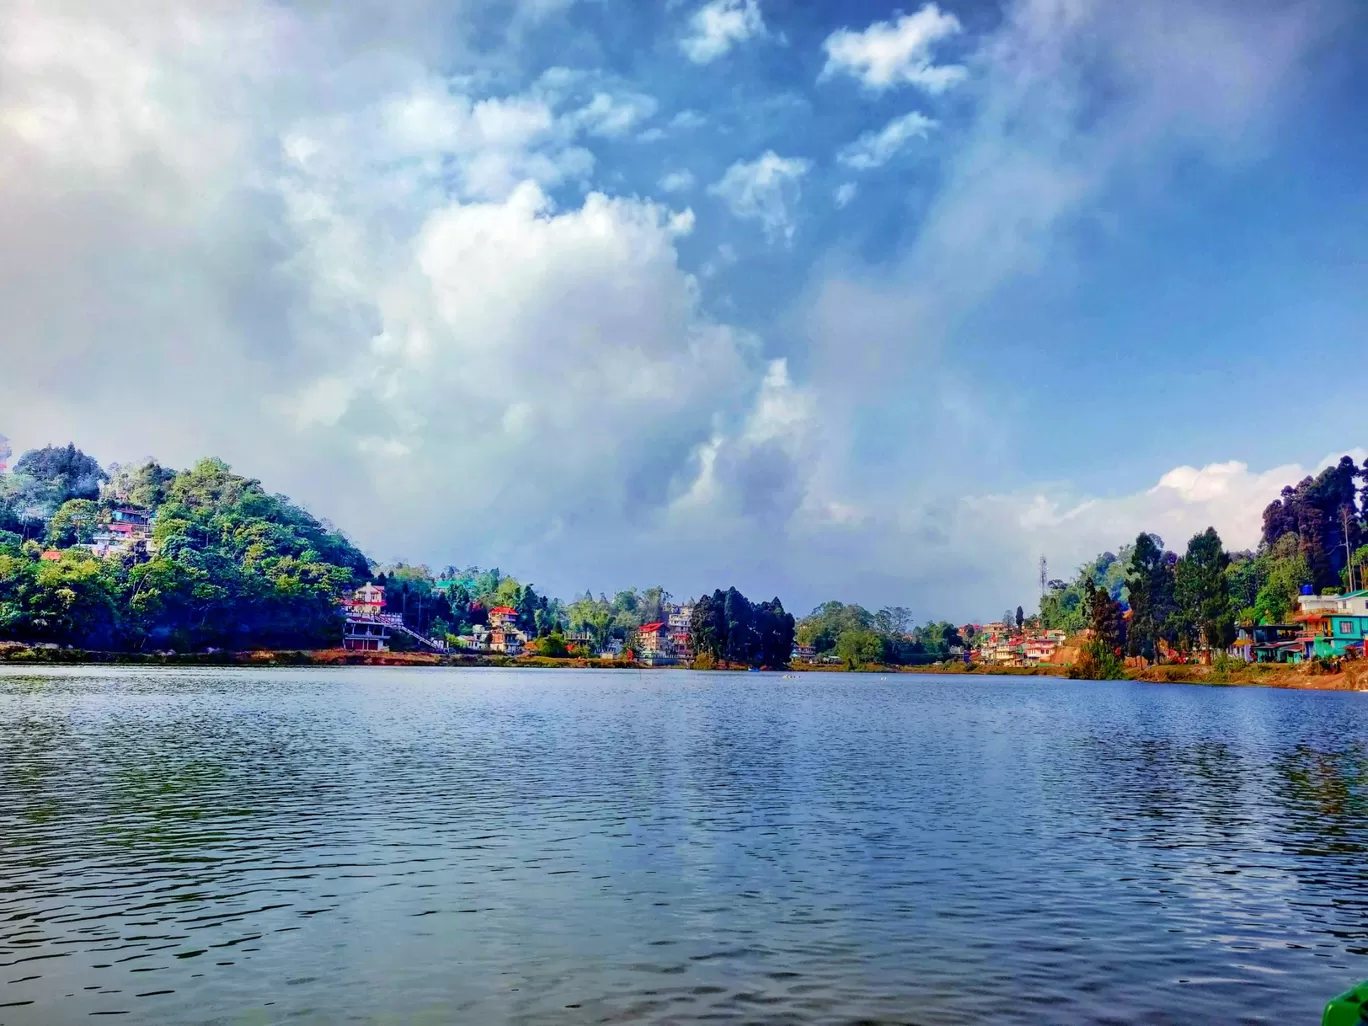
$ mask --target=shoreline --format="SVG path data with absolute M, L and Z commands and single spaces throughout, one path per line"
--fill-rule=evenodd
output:
M 209 653 L 147 653 L 36 647 L 14 643 L 0 643 L 0 666 L 98 666 L 102 665 L 267 668 L 364 666 L 396 667 L 645 670 L 690 670 L 690 665 L 650 666 L 636 662 L 577 658 L 555 659 L 546 657 L 408 652 L 356 652 L 339 649 L 222 651 Z M 1149 683 L 1333 691 L 1368 691 L 1368 665 L 1337 673 L 1311 673 L 1305 668 L 1285 665 L 1253 664 L 1224 671 L 1200 664 L 1168 664 L 1127 669 L 1123 679 Z M 834 673 L 1069 678 L 1069 666 L 993 667 L 982 665 L 866 666 L 855 670 L 845 666 L 800 664 L 765 672 L 787 674 Z M 732 673 L 749 672 L 749 666 L 717 665 L 711 670 Z

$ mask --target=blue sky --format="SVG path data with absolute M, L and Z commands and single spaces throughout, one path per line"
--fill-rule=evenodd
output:
M 92 0 L 25 0 L 10 7 L 0 55 L 0 155 L 11 199 L 0 213 L 0 301 L 6 310 L 0 427 L 20 447 L 73 440 L 107 462 L 153 457 L 180 466 L 212 452 L 331 517 L 376 557 L 499 566 L 558 594 L 660 583 L 679 595 L 731 584 L 805 608 L 831 597 L 968 620 L 1031 601 L 1038 555 L 1062 572 L 1147 528 L 1176 545 L 1211 522 L 1236 546 L 1254 543 L 1261 508 L 1282 485 L 1362 442 L 1368 251 L 1368 17 L 1356 0 L 1157 0 L 1140 6 L 1069 0 L 907 6 L 738 0 L 418 0 L 338 6 L 260 1 L 167 13 L 151 0 L 113 11 Z

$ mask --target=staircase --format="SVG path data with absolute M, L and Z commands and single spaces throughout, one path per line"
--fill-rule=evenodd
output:
M 380 613 L 377 618 L 393 630 L 401 632 L 433 651 L 442 652 L 447 652 L 450 646 L 444 641 L 439 641 L 423 635 L 407 627 L 403 622 L 402 615 L 398 614 Z

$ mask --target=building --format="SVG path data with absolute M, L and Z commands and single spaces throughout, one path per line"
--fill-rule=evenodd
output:
M 814 646 L 801 644 L 795 644 L 791 653 L 791 662 L 803 662 L 810 663 L 815 660 L 816 654 Z
M 692 660 L 693 654 L 691 635 L 691 624 L 694 605 L 688 604 L 672 606 L 666 619 L 666 623 L 673 656 L 677 661 L 687 662 Z
M 358 589 L 348 598 L 343 600 L 343 605 L 347 612 L 362 617 L 377 617 L 385 610 L 385 588 L 367 582 L 362 588 Z
M 1302 625 L 1293 624 L 1266 624 L 1249 627 L 1237 627 L 1237 639 L 1230 652 L 1247 662 L 1272 663 L 1300 663 L 1306 656 L 1307 647 Z
M 517 617 L 517 610 L 511 607 L 503 606 L 499 606 L 490 609 L 488 615 L 489 623 L 491 628 L 516 621 Z
M 145 511 L 131 507 L 115 508 L 94 533 L 90 542 L 86 547 L 99 557 L 134 555 L 146 559 L 153 554 L 154 544 L 152 536 L 152 515 Z
M 512 656 L 518 656 L 524 653 L 527 640 L 526 635 L 509 620 L 502 620 L 496 624 L 491 620 L 491 625 L 488 632 L 488 650 Z
M 368 583 L 340 601 L 344 614 L 343 648 L 352 651 L 389 651 L 392 634 L 392 625 L 383 613 L 385 602 L 385 588 Z
M 375 618 L 363 617 L 355 617 L 348 615 L 344 623 L 343 648 L 350 651 L 389 651 L 391 634 L 389 625 Z
M 666 621 L 642 625 L 637 631 L 636 644 L 636 653 L 639 660 L 647 665 L 666 665 L 674 663 L 676 659 L 670 637 L 670 633 Z

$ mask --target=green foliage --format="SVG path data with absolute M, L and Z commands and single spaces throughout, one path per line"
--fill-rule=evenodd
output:
M 111 466 L 108 483 L 100 491 L 101 501 L 108 505 L 127 505 L 145 509 L 156 509 L 166 501 L 168 489 L 176 477 L 175 471 L 161 466 L 153 460 L 136 467 L 124 467 L 117 465 Z
M 1075 679 L 1100 680 L 1110 680 L 1123 679 L 1125 675 L 1123 662 L 1106 642 L 1098 639 L 1093 639 L 1083 646 L 1079 659 L 1068 671 L 1068 677 Z M 1099 590 L 1099 594 L 1106 596 L 1106 591 Z
M 1173 616 L 1176 609 L 1175 590 L 1175 574 L 1176 556 L 1163 550 L 1162 540 L 1153 535 L 1141 533 L 1132 547 L 1128 569 L 1127 588 L 1133 616 L 1127 634 L 1127 650 L 1152 662 L 1157 659 L 1160 641 L 1172 642 L 1174 633 Z
M 1203 643 L 1212 649 L 1228 647 L 1235 639 L 1235 616 L 1230 604 L 1229 584 L 1226 573 L 1230 560 L 1215 529 L 1209 528 L 1191 538 L 1186 553 L 1176 564 L 1174 595 L 1177 607 L 1172 621 L 1176 638 L 1181 649 L 1188 651 Z
M 866 665 L 879 662 L 883 651 L 883 639 L 874 631 L 863 629 L 851 629 L 843 632 L 837 640 L 836 653 L 850 669 L 857 669 Z
M 71 499 L 64 503 L 53 515 L 47 526 L 47 540 L 50 545 L 63 548 L 79 544 L 87 544 L 92 540 L 98 524 L 99 505 L 95 501 L 87 499 Z
M 785 611 L 779 599 L 753 604 L 734 587 L 725 592 L 718 590 L 710 596 L 704 595 L 694 605 L 691 624 L 692 642 L 696 656 L 743 665 L 778 667 L 787 666 L 797 630 L 793 616 Z
M 845 605 L 835 600 L 820 606 L 797 624 L 796 637 L 800 643 L 812 645 L 818 655 L 837 653 L 838 639 L 847 632 L 873 632 L 880 640 L 882 650 L 876 661 L 892 665 L 928 664 L 949 657 L 953 648 L 961 648 L 965 643 L 956 626 L 947 622 L 932 622 L 920 627 L 915 626 L 911 611 L 905 607 L 886 607 L 873 614 L 858 604 Z
M 538 654 L 550 658 L 568 658 L 569 652 L 563 637 L 558 633 L 552 633 L 540 640 L 538 644 Z
M 1049 589 L 1041 604 L 1039 622 L 1041 627 L 1074 633 L 1089 627 L 1089 614 L 1084 586 L 1086 580 L 1088 588 L 1101 587 L 1114 600 L 1119 602 L 1127 598 L 1127 574 L 1132 551 L 1130 546 L 1123 546 L 1119 554 L 1105 552 L 1081 567 L 1072 582 L 1057 580 L 1049 582 Z
M 845 632 L 874 629 L 876 617 L 859 605 L 845 605 L 837 601 L 830 601 L 818 607 L 797 625 L 796 638 L 802 644 L 811 645 L 818 654 L 832 652 L 836 647 L 838 638 Z M 894 617 L 891 611 L 886 619 L 888 628 L 894 627 Z M 885 629 L 880 632 L 887 635 L 892 633 L 892 629 Z
M 192 470 L 174 475 L 154 464 L 115 474 L 98 504 L 93 492 L 105 475 L 75 448 L 41 450 L 21 460 L 29 474 L 18 486 L 21 491 L 43 482 L 52 494 L 81 492 L 54 509 L 43 532 L 50 543 L 67 549 L 59 561 L 34 561 L 32 542 L 6 543 L 0 575 L 0 637 L 100 648 L 282 647 L 333 645 L 340 631 L 339 596 L 370 576 L 368 560 L 344 537 L 283 497 L 266 494 L 259 482 L 233 474 L 221 460 L 203 460 Z M 153 559 L 99 559 L 74 546 L 89 541 L 101 517 L 101 505 L 127 505 L 135 499 L 147 500 L 146 511 L 154 515 Z M 6 478 L 11 497 L 16 486 Z
M 54 508 L 72 499 L 98 499 L 100 484 L 107 480 L 107 475 L 95 460 L 69 444 L 65 447 L 48 446 L 42 449 L 26 452 L 14 466 L 15 474 L 37 481 L 50 490 L 50 495 Z
M 1358 489 L 1358 478 L 1368 479 L 1368 466 L 1361 472 L 1347 455 L 1315 477 L 1307 477 L 1295 486 L 1288 486 L 1263 512 L 1262 550 L 1269 551 L 1285 537 L 1293 537 L 1316 590 L 1340 585 L 1352 552 L 1363 546 L 1366 539 L 1362 514 L 1364 505 Z

